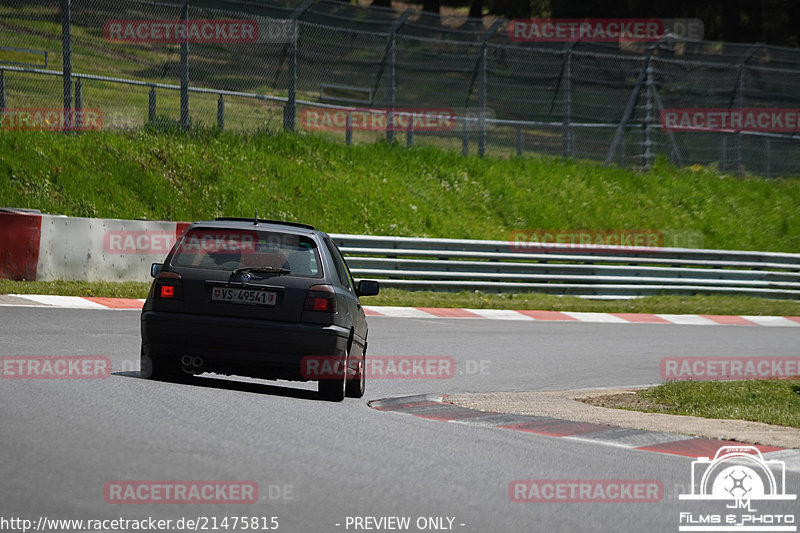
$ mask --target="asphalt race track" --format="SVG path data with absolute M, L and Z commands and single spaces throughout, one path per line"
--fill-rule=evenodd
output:
M 367 405 L 368 400 L 427 393 L 566 389 L 660 383 L 659 362 L 665 356 L 797 356 L 800 339 L 798 328 L 574 323 L 489 320 L 370 318 L 369 355 L 419 355 L 452 356 L 458 362 L 456 375 L 448 379 L 372 379 L 362 400 L 347 399 L 341 404 L 318 401 L 313 384 L 199 377 L 190 385 L 145 381 L 138 376 L 139 311 L 0 307 L 0 355 L 98 355 L 110 357 L 114 372 L 106 379 L 0 379 L 0 505 L 2 518 L 47 519 L 193 519 L 235 517 L 277 517 L 278 532 L 397 531 L 531 532 L 542 531 L 678 531 L 680 512 L 711 513 L 719 503 L 678 500 L 678 495 L 689 491 L 692 459 L 506 430 L 440 422 L 374 410 Z M 514 503 L 510 500 L 509 484 L 518 479 L 557 480 L 658 480 L 663 486 L 663 498 L 657 503 Z M 103 487 L 119 480 L 172 481 L 180 480 L 251 481 L 258 485 L 259 501 L 247 504 L 108 503 Z M 753 510 L 795 517 L 800 506 L 797 501 L 759 502 Z M 408 517 L 410 527 L 396 530 L 366 518 Z M 800 474 L 786 473 L 786 493 L 800 493 Z

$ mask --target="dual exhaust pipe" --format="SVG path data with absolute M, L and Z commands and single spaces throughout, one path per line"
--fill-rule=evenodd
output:
M 200 356 L 193 356 L 188 354 L 182 356 L 180 361 L 182 370 L 187 373 L 192 375 L 199 374 L 204 372 L 205 362 L 204 358 Z

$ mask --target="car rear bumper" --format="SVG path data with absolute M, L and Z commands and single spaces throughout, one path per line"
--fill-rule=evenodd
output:
M 141 317 L 142 349 L 144 354 L 154 359 L 177 358 L 183 355 L 201 356 L 205 362 L 204 371 L 272 378 L 300 380 L 304 379 L 300 372 L 302 358 L 306 356 L 342 356 L 347 353 L 350 340 L 350 331 L 340 326 L 306 324 L 224 317 L 219 317 L 160 311 L 145 311 Z

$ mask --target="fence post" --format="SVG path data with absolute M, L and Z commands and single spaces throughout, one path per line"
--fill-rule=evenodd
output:
M 721 155 L 720 170 L 724 172 L 726 170 L 727 162 L 727 137 L 725 133 L 720 136 L 722 137 L 721 144 Z
M 771 177 L 771 141 L 769 137 L 765 137 L 766 148 L 766 177 L 769 178 Z
M 155 87 L 151 86 L 149 93 L 148 112 L 148 121 L 151 125 L 156 121 L 156 94 Z
M 387 143 L 392 144 L 394 141 L 394 111 L 396 104 L 396 34 L 399 29 L 407 20 L 413 11 L 408 9 L 396 20 L 395 20 L 389 30 L 389 38 L 387 54 L 389 65 L 388 71 L 389 79 L 387 86 L 387 97 L 388 103 L 387 124 L 386 137 Z
M 469 149 L 469 140 L 468 123 L 468 119 L 465 117 L 463 117 L 462 122 L 462 155 L 467 157 Z
M 564 92 L 564 108 L 563 131 L 563 145 L 564 157 L 568 158 L 572 156 L 570 139 L 571 135 L 570 125 L 571 115 L 571 91 L 572 87 L 571 66 L 571 61 L 572 51 L 575 44 L 574 42 L 567 47 L 564 60 L 564 79 L 565 83 Z
M 292 37 L 289 48 L 289 63 L 287 75 L 287 89 L 288 95 L 283 115 L 283 129 L 294 133 L 296 125 L 296 108 L 297 72 L 297 50 L 299 35 L 299 18 L 313 5 L 316 0 L 305 0 L 290 13 L 289 20 L 292 25 Z
M 678 166 L 682 168 L 684 166 L 683 161 L 678 144 L 673 131 L 667 129 L 666 134 L 670 142 L 674 156 L 674 159 Z M 653 90 L 652 93 L 656 107 L 659 114 L 659 124 L 660 122 L 660 115 L 664 110 L 664 106 L 658 91 L 657 87 L 653 86 Z
M 644 85 L 645 79 L 652 55 L 661 42 L 659 41 L 649 49 L 639 73 L 636 83 L 628 101 L 622 117 L 616 128 L 615 134 L 604 162 L 605 167 L 610 164 L 617 150 L 620 143 L 623 139 L 625 134 L 625 129 L 634 111 L 635 106 L 638 101 L 640 91 Z
M 225 125 L 225 112 L 224 99 L 222 94 L 220 94 L 218 99 L 217 106 L 217 122 L 218 128 L 220 132 L 224 131 Z
M 482 158 L 485 154 L 486 135 L 485 122 L 485 116 L 487 101 L 487 44 L 485 41 L 481 48 L 479 88 L 479 105 L 478 128 L 478 156 Z
M 80 130 L 83 124 L 82 115 L 82 79 L 78 78 L 75 83 L 75 91 L 74 114 L 74 126 L 75 130 Z
M 189 125 L 189 51 L 188 36 L 180 43 L 180 121 L 183 129 L 188 129 Z M 188 28 L 188 2 L 184 2 L 181 11 L 181 20 Z
M 284 108 L 283 125 L 284 129 L 291 132 L 295 132 L 296 106 L 297 65 L 298 20 L 292 20 L 292 42 L 290 43 L 289 58 L 289 67 L 287 75 L 288 79 L 288 95 L 287 102 Z
M 643 126 L 643 137 L 644 139 L 643 146 L 642 169 L 646 171 L 651 168 L 653 157 L 653 153 L 651 149 L 653 144 L 652 136 L 653 108 L 653 74 L 652 59 L 647 64 L 646 70 L 645 87 L 645 118 Z
M 737 87 L 737 106 L 740 116 L 743 105 L 744 77 L 743 62 L 740 62 L 738 66 Z M 737 131 L 735 139 L 736 143 L 736 173 L 742 173 L 743 166 L 742 161 L 742 135 L 740 131 Z
M 0 113 L 4 112 L 6 107 L 6 85 L 5 70 L 0 70 Z
M 62 73 L 63 89 L 64 129 L 66 133 L 72 130 L 72 64 L 71 31 L 71 0 L 61 0 L 62 43 Z
M 743 107 L 744 87 L 744 68 L 746 64 L 764 44 L 762 43 L 756 43 L 749 49 L 739 61 L 737 65 L 737 76 L 735 94 L 736 106 L 741 115 L 741 111 Z M 736 166 L 736 172 L 741 174 L 744 170 L 742 155 L 742 136 L 741 132 L 737 130 L 735 134 Z

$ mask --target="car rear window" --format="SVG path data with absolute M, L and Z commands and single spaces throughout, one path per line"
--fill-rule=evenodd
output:
M 319 255 L 315 241 L 307 236 L 284 233 L 244 229 L 194 228 L 185 234 L 174 253 L 170 264 L 174 266 L 229 271 L 245 267 L 278 267 L 290 270 L 292 276 L 322 277 Z

